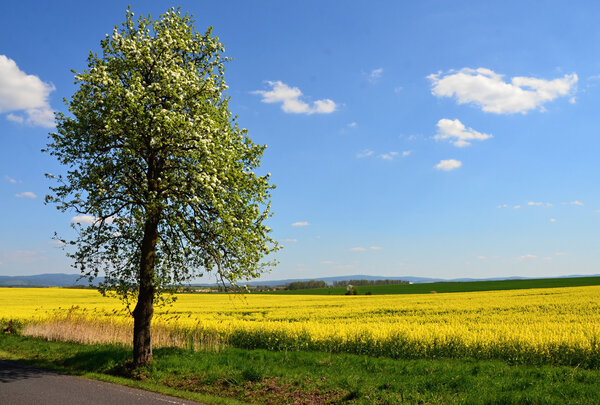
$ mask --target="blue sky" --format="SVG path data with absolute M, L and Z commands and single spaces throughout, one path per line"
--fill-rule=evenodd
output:
M 292 1 L 183 2 L 133 1 L 133 12 L 157 16 L 173 5 L 194 15 L 199 32 L 211 25 L 233 59 L 226 68 L 231 108 L 255 142 L 268 145 L 261 167 L 277 186 L 272 198 L 274 237 L 285 246 L 276 256 L 280 263 L 265 279 L 274 279 L 359 274 L 453 278 L 462 277 L 546 276 L 599 273 L 600 251 L 599 133 L 600 123 L 600 28 L 600 3 L 592 2 L 486 2 L 376 2 Z M 75 91 L 71 69 L 83 71 L 88 51 L 99 51 L 99 41 L 124 19 L 127 2 L 6 2 L 0 17 L 0 251 L 0 276 L 73 271 L 61 250 L 51 243 L 54 231 L 68 236 L 71 216 L 42 203 L 50 185 L 43 173 L 63 170 L 48 156 L 40 152 L 52 127 L 52 111 L 66 111 L 62 101 Z

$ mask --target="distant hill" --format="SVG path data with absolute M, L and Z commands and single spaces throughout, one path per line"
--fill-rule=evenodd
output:
M 354 280 L 401 280 L 413 283 L 426 283 L 442 281 L 446 281 L 447 280 L 436 278 L 414 277 L 415 276 L 395 277 L 376 276 L 364 275 L 349 275 L 347 276 L 324 277 L 318 278 L 306 278 L 290 279 L 267 281 L 262 281 L 260 280 L 248 282 L 247 284 L 257 286 L 257 285 L 264 286 L 281 286 L 293 282 L 314 280 L 319 281 L 323 281 L 330 285 L 337 281 Z
M 274 280 L 269 281 L 263 280 L 257 280 L 246 283 L 252 286 L 283 286 L 291 282 L 314 280 L 323 281 L 331 285 L 334 281 L 355 280 L 402 280 L 410 282 L 414 284 L 448 282 L 469 282 L 486 281 L 509 280 L 530 280 L 536 278 L 518 277 L 519 276 L 500 278 L 483 278 L 479 279 L 469 278 L 445 279 L 410 276 L 393 277 L 362 275 L 350 275 L 346 276 L 342 276 L 315 278 L 305 278 Z M 0 287 L 61 287 L 84 286 L 90 285 L 86 279 L 79 280 L 80 275 L 76 274 L 53 273 L 25 276 L 0 276 Z M 560 276 L 551 278 L 599 277 L 600 275 L 571 275 L 569 276 Z M 193 283 L 194 286 L 212 286 L 217 285 L 214 283 Z M 93 281 L 96 285 L 104 279 L 100 277 Z
M 77 274 L 71 274 L 56 273 L 52 274 L 43 274 L 27 276 L 0 276 L 0 286 L 9 287 L 58 287 L 85 286 L 89 285 L 87 279 L 78 280 L 80 276 Z M 387 279 L 408 281 L 414 283 L 423 283 L 428 282 L 445 281 L 440 279 L 417 277 L 386 277 L 362 275 L 351 275 L 349 276 L 325 277 L 315 279 L 324 281 L 330 285 L 335 281 L 363 279 L 368 280 L 382 280 Z M 274 286 L 282 286 L 292 282 L 313 280 L 310 278 L 300 278 L 296 279 L 290 279 L 266 281 L 267 280 L 259 280 L 248 282 L 247 285 Z M 193 286 L 213 286 L 217 283 L 192 283 Z M 93 284 L 97 284 L 103 278 L 98 278 Z
M 267 281 L 252 281 L 247 283 L 248 285 L 261 286 L 282 286 L 291 282 L 315 280 L 318 281 L 323 281 L 331 285 L 334 281 L 357 280 L 400 280 L 407 281 L 414 284 L 431 283 L 475 282 L 486 281 L 521 280 L 551 279 L 568 278 L 591 277 L 600 277 L 600 273 L 593 275 L 573 275 L 549 277 L 522 277 L 518 276 L 506 277 L 478 278 L 459 278 L 451 279 L 433 278 L 410 276 L 393 277 L 362 275 L 355 275 L 315 278 L 308 278 L 290 279 Z
M 84 279 L 79 280 L 80 275 L 76 274 L 52 273 L 44 274 L 25 276 L 0 276 L 0 286 L 9 287 L 60 287 L 83 286 L 89 285 L 88 280 Z M 101 279 L 95 282 L 97 284 Z

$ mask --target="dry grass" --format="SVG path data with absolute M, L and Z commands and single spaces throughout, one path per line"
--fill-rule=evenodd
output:
M 25 325 L 22 332 L 24 336 L 38 337 L 54 341 L 62 341 L 89 344 L 116 344 L 131 347 L 133 338 L 133 327 L 132 322 L 118 322 L 106 319 L 96 319 L 69 314 L 65 316 L 55 316 L 51 319 L 47 319 L 42 322 L 32 322 Z M 153 347 L 170 347 L 197 350 L 209 350 L 218 351 L 224 346 L 219 337 L 213 334 L 208 334 L 201 331 L 194 331 L 179 329 L 156 322 L 152 326 Z
M 63 319 L 56 319 L 56 320 L 26 324 L 23 329 L 22 334 L 26 336 L 39 337 L 49 340 L 60 341 L 67 341 L 88 344 L 102 343 L 115 344 L 130 345 L 132 341 L 132 331 L 122 326 L 107 322 L 93 322 L 85 320 Z

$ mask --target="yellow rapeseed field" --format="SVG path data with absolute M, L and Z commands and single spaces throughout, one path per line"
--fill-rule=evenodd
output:
M 316 350 L 386 356 L 396 358 L 470 357 L 477 358 L 500 358 L 518 362 L 567 364 L 589 366 L 600 366 L 600 286 L 416 295 L 347 296 L 184 294 L 171 306 L 157 310 L 154 323 L 155 343 L 159 346 L 174 346 L 194 348 L 217 348 L 228 345 L 246 348 L 264 348 L 274 350 Z M 92 342 L 130 343 L 132 319 L 119 300 L 102 297 L 97 291 L 53 288 L 37 289 L 2 288 L 0 292 L 0 319 L 25 322 L 25 334 L 57 339 Z

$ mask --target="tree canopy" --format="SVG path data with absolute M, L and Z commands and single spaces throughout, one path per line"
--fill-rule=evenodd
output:
M 101 56 L 90 51 L 87 70 L 75 74 L 76 90 L 68 104 L 69 114 L 56 113 L 57 131 L 51 134 L 46 150 L 68 169 L 65 175 L 52 176 L 58 181 L 45 201 L 57 204 L 58 210 L 73 212 L 77 237 L 65 243 L 75 248 L 69 253 L 78 269 L 87 277 L 106 276 L 100 290 L 105 294 L 112 291 L 137 303 L 133 313 L 136 323 L 145 316 L 149 328 L 153 302 L 173 286 L 210 271 L 223 282 L 234 283 L 257 276 L 275 262 L 265 262 L 263 257 L 279 248 L 264 221 L 270 216 L 270 175 L 256 175 L 265 146 L 254 144 L 229 110 L 224 77 L 224 47 L 209 29 L 203 35 L 196 31 L 190 16 L 172 8 L 154 21 L 150 16 L 137 18 L 128 8 L 125 21 L 101 42 Z

